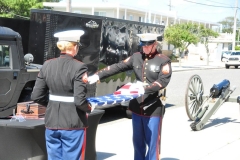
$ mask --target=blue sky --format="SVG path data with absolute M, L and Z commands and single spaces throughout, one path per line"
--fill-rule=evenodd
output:
M 231 8 L 231 7 L 235 7 L 236 0 L 87 0 L 89 1 L 83 0 L 72 0 L 72 2 L 89 3 L 106 1 L 108 1 L 104 3 L 111 2 L 117 2 L 121 4 L 143 8 L 147 8 L 150 10 L 169 11 L 170 9 L 169 5 L 171 1 L 171 10 L 176 12 L 178 17 L 182 17 L 191 19 L 218 22 L 222 20 L 226 17 L 232 16 L 232 18 L 235 14 L 235 8 Z M 238 8 L 237 17 L 239 20 L 240 18 L 240 11 Z M 238 0 L 238 6 L 240 6 L 240 0 Z M 202 4 L 197 4 L 197 3 L 201 3 Z M 66 1 L 68 0 L 64 0 L 62 1 Z M 187 2 L 190 1 L 192 2 Z

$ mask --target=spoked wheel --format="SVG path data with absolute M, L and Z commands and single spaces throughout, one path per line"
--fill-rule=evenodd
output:
M 188 82 L 188 83 L 185 95 L 185 106 L 187 114 L 190 120 L 195 120 L 195 116 L 198 110 L 202 104 L 203 102 L 203 96 L 202 98 L 204 91 L 203 84 L 201 79 L 199 75 L 194 75 L 192 76 L 191 76 Z

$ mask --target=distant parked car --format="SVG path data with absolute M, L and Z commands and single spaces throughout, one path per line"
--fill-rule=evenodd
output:
M 222 51 L 221 60 L 222 61 L 226 61 L 230 55 L 231 53 L 231 51 Z
M 233 67 L 238 68 L 239 65 L 240 67 L 240 51 L 232 51 L 228 58 L 225 62 L 225 66 L 227 70 L 230 66 L 235 66 Z
M 4 61 L 4 66 L 9 66 L 9 56 L 5 56 Z

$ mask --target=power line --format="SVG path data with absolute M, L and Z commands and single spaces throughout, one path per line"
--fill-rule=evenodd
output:
M 220 4 L 231 6 L 231 5 L 225 3 L 215 2 L 217 1 L 205 0 L 207 1 Z
M 206 6 L 214 7 L 227 8 L 235 8 L 239 9 L 239 7 L 234 7 L 222 6 L 212 5 L 201 3 L 191 1 L 187 0 L 182 0 L 190 3 L 192 3 Z

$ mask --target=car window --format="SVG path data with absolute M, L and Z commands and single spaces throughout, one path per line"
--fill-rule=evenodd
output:
M 9 57 L 10 53 L 10 46 L 8 45 L 1 45 L 0 43 L 0 67 L 3 68 L 10 68 L 10 61 L 11 63 L 10 59 L 10 55 Z

